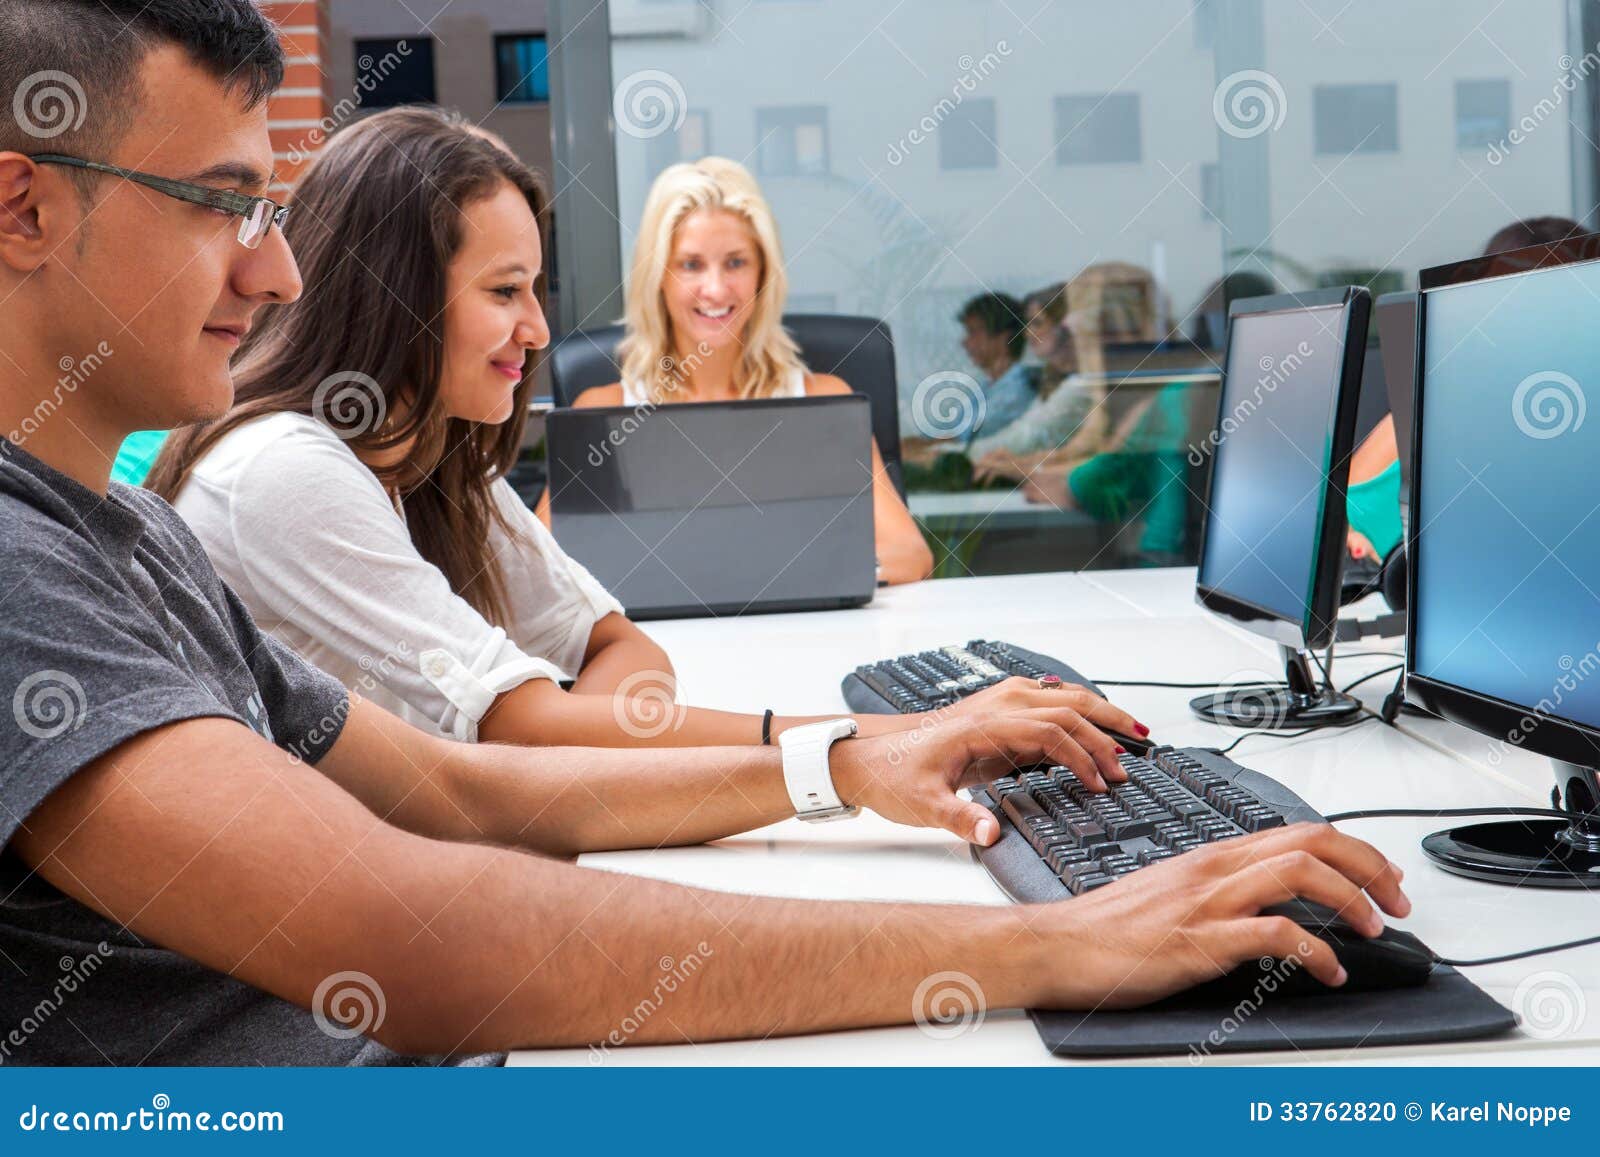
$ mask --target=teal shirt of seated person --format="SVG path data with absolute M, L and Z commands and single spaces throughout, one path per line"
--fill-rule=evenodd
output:
M 1380 558 L 1385 560 L 1400 542 L 1403 534 L 1400 515 L 1401 495 L 1400 465 L 1397 459 L 1381 472 L 1366 480 L 1350 484 L 1347 489 L 1347 508 L 1349 527 L 1367 538 Z
M 168 435 L 169 431 L 144 431 L 131 434 L 124 440 L 113 463 L 111 480 L 132 486 L 140 486 L 152 468 Z
M 1185 437 L 1188 426 L 1187 382 L 1168 385 L 1158 393 L 1119 449 L 1098 454 L 1083 462 L 1067 476 L 1067 484 L 1075 505 L 1098 521 L 1114 522 L 1143 517 L 1144 524 L 1139 553 L 1158 563 L 1184 552 L 1189 492 L 1185 484 Z

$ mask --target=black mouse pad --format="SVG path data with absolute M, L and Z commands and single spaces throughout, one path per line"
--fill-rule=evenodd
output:
M 1515 1016 L 1455 969 L 1436 965 L 1426 985 L 1374 992 L 1291 997 L 1278 994 L 1228 1003 L 1202 1004 L 1177 998 L 1136 1010 L 1089 1012 L 1029 1011 L 1044 1044 L 1053 1054 L 1089 1057 L 1187 1055 L 1197 1063 L 1210 1055 L 1258 1051 L 1333 1049 L 1482 1039 L 1504 1033 L 1516 1026 Z

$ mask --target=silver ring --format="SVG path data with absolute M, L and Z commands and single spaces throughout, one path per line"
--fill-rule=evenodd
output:
M 1064 681 L 1057 675 L 1049 674 L 1037 678 L 1038 687 L 1043 690 L 1054 690 L 1061 689 L 1064 685 Z

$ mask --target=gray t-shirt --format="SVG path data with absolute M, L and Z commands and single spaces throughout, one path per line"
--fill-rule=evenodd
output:
M 148 492 L 114 484 L 105 499 L 0 438 L 0 1064 L 392 1064 L 413 1062 L 364 1037 L 325 1032 L 310 1012 L 147 941 L 68 897 L 31 872 L 7 845 L 30 812 L 81 768 L 138 734 L 180 720 L 214 715 L 236 720 L 283 747 L 292 744 L 312 765 L 334 744 L 348 700 L 340 684 L 257 630 L 245 608 L 215 573 L 194 536 L 166 503 Z

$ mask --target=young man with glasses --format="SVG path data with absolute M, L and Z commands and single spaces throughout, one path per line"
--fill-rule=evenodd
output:
M 1373 848 L 1325 828 L 1286 829 L 1189 854 L 1067 904 L 990 909 L 784 901 L 714 893 L 582 869 L 560 861 L 586 850 L 703 842 L 796 814 L 867 806 L 901 822 L 941 825 L 971 840 L 993 840 L 994 817 L 954 793 L 1014 760 L 1066 762 L 1096 783 L 1110 744 L 1066 708 L 938 727 L 890 757 L 895 736 L 822 743 L 804 770 L 775 748 L 619 751 L 508 748 L 437 741 L 360 701 L 258 632 L 178 518 L 153 495 L 108 483 L 111 458 L 124 435 L 217 417 L 230 403 L 229 356 L 263 304 L 292 302 L 302 287 L 266 203 L 272 158 L 263 100 L 281 78 L 282 58 L 269 26 L 246 0 L 0 0 L 0 99 L 20 114 L 0 124 L 0 431 L 27 433 L 0 439 L 0 691 L 14 710 L 0 721 L 0 1024 L 6 1063 L 387 1063 L 425 1054 L 492 1060 L 508 1046 L 598 1042 L 632 1011 L 660 956 L 695 949 L 703 965 L 668 1017 L 648 1020 L 633 1041 L 766 1035 L 910 1020 L 915 986 L 933 972 L 956 968 L 975 978 L 991 1007 L 1145 1002 L 1263 953 L 1299 954 L 1317 977 L 1339 980 L 1332 952 L 1286 921 L 1255 918 L 1260 907 L 1298 893 L 1344 909 L 1354 923 L 1376 930 L 1376 905 L 1404 915 L 1397 871 Z M 61 121 L 41 123 L 41 84 L 81 103 Z M 827 805 L 790 799 L 801 769 Z M 340 1019 L 354 988 L 369 1012 L 354 1028 Z

